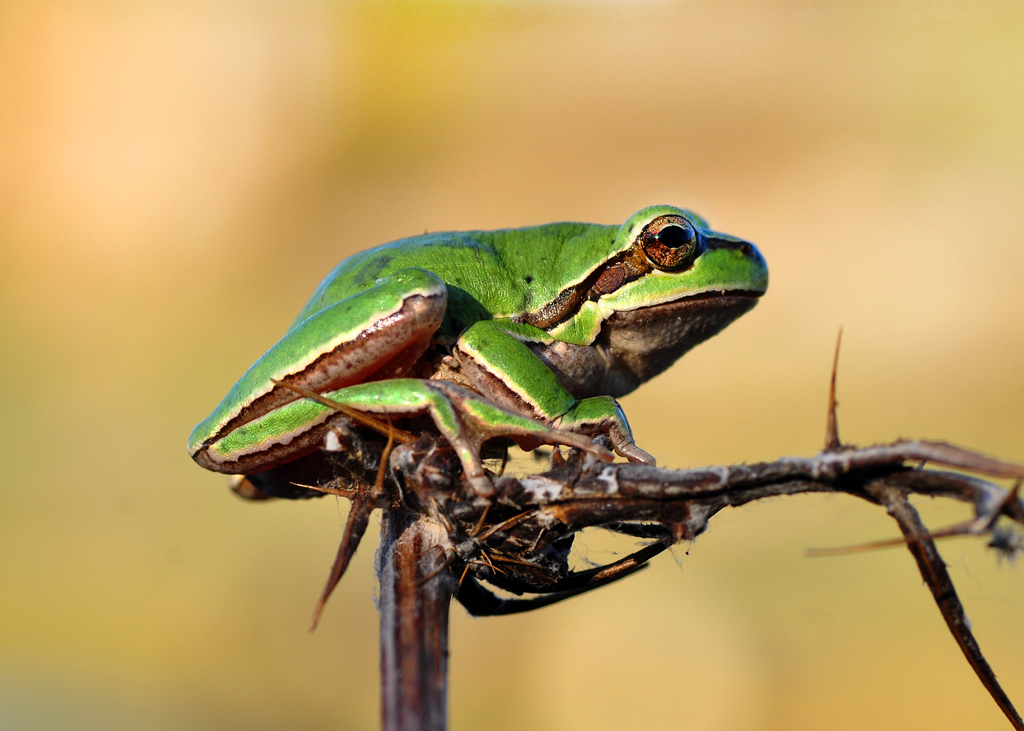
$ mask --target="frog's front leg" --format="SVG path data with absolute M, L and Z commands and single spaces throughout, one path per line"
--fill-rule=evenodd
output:
M 601 433 L 608 435 L 616 452 L 631 461 L 654 464 L 656 459 L 635 444 L 628 422 L 618 403 L 609 396 L 598 396 L 577 400 L 561 383 L 555 373 L 542 362 L 526 343 L 549 343 L 553 340 L 548 333 L 534 326 L 502 320 L 488 320 L 475 323 L 459 339 L 455 348 L 455 355 L 465 376 L 481 393 L 506 408 L 545 422 L 559 429 L 590 435 Z

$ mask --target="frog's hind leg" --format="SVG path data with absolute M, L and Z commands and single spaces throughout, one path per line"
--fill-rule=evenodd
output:
M 394 273 L 373 287 L 323 308 L 297 323 L 244 374 L 211 417 L 214 438 L 300 397 L 288 385 L 323 392 L 363 382 L 398 376 L 409 370 L 428 347 L 445 314 L 447 303 L 447 290 L 442 280 L 433 273 L 418 269 L 405 269 Z

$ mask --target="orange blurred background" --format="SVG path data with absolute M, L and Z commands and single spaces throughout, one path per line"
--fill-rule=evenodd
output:
M 770 264 L 772 286 L 757 309 L 623 402 L 640 444 L 671 467 L 812 454 L 822 444 L 827 381 L 836 331 L 845 327 L 839 384 L 841 437 L 863 443 L 908 436 L 943 438 L 1024 462 L 1024 7 L 1013 2 L 612 2 L 85 2 L 0 2 L 0 691 L 0 727 L 7 729 L 371 729 L 379 726 L 372 534 L 311 637 L 305 628 L 340 537 L 347 506 L 339 500 L 245 504 L 187 458 L 184 438 L 248 365 L 281 335 L 323 274 L 350 252 L 425 230 L 495 228 L 564 220 L 618 223 L 646 204 L 667 202 L 699 210 L 717 228 L 756 241 Z M 905 550 L 809 560 L 802 551 L 895 536 L 884 511 L 843 496 L 773 500 L 720 514 L 695 545 L 612 587 L 528 615 L 483 620 L 452 610 L 451 713 L 453 729 L 981 729 L 1007 726 L 956 648 Z M 998 562 L 980 539 L 942 545 L 983 648 L 1012 698 L 1024 705 L 1024 583 L 1020 567 Z M 966 508 L 922 501 L 932 527 L 964 518 Z M 597 562 L 613 555 L 595 538 L 581 556 Z

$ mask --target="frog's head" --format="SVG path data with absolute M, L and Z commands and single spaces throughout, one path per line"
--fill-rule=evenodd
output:
M 596 267 L 588 277 L 580 303 L 572 316 L 548 330 L 558 339 L 572 343 L 602 347 L 613 363 L 609 376 L 616 382 L 606 387 L 621 396 L 668 367 L 686 351 L 721 331 L 736 318 L 753 308 L 768 286 L 768 272 L 764 258 L 751 242 L 711 230 L 703 218 L 691 212 L 671 206 L 652 206 L 637 212 L 619 228 L 614 248 L 617 253 Z

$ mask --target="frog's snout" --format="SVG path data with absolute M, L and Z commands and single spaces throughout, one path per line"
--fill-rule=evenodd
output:
M 737 247 L 741 254 L 759 268 L 764 270 L 767 275 L 767 265 L 765 260 L 759 249 L 753 243 L 746 241 L 741 241 Z
M 705 236 L 703 243 L 705 248 L 705 252 L 713 255 L 716 250 L 720 252 L 735 252 L 726 259 L 732 262 L 725 267 L 731 269 L 734 279 L 745 280 L 750 294 L 758 297 L 766 291 L 768 280 L 768 269 L 765 259 L 756 245 L 749 241 L 726 235 L 713 232 Z M 737 258 L 734 254 L 739 254 L 742 258 Z

